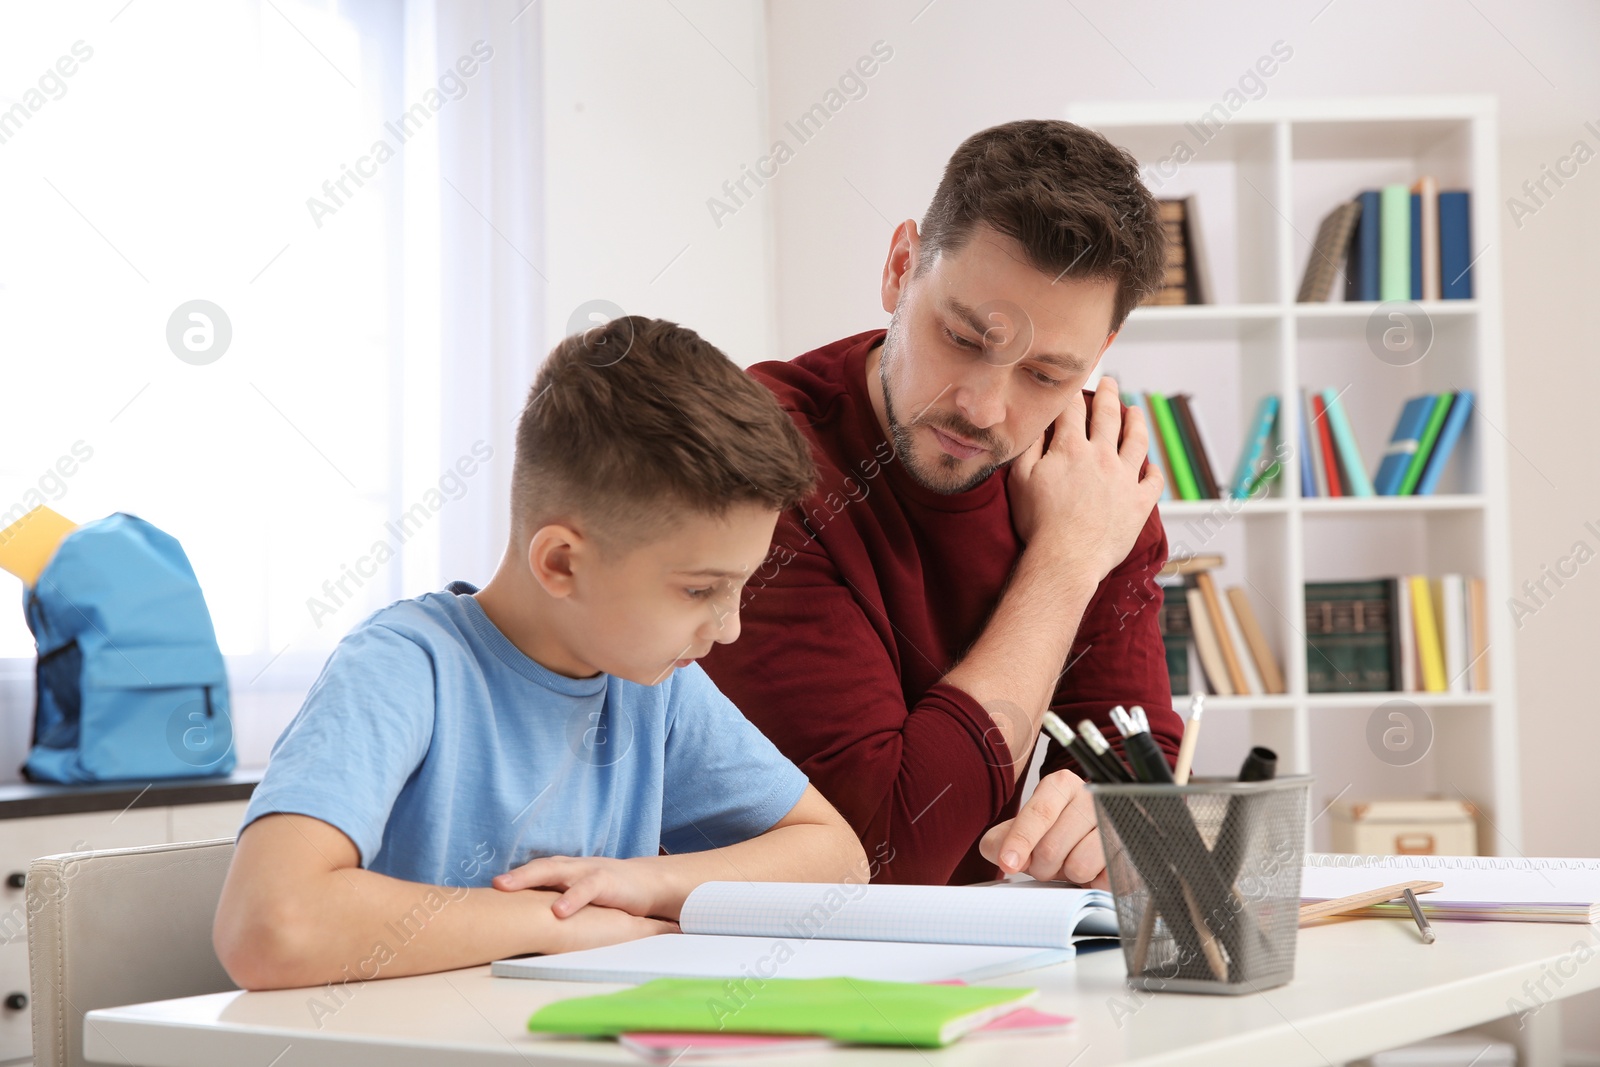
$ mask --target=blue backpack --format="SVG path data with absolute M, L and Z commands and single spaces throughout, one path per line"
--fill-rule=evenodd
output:
M 69 531 L 23 601 L 38 651 L 34 743 L 21 772 L 30 780 L 68 783 L 226 775 L 235 767 L 227 675 L 208 610 L 189 560 L 175 538 L 133 515 L 118 513 Z

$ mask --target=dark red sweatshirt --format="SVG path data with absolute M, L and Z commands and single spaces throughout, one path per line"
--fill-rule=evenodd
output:
M 822 479 L 813 498 L 779 518 L 771 555 L 745 588 L 740 639 L 716 648 L 702 663 L 722 690 L 798 765 L 853 826 L 864 844 L 876 881 L 931 884 L 976 882 L 998 876 L 975 846 L 986 829 L 1016 813 L 1013 755 L 990 716 L 967 692 L 940 681 L 980 635 L 1023 548 L 1011 524 L 1007 466 L 964 494 L 942 495 L 920 486 L 903 470 L 877 422 L 866 387 L 865 360 L 883 329 L 844 339 L 786 362 L 765 362 L 750 369 L 776 396 L 813 444 Z M 1173 710 L 1157 611 L 1162 600 L 1154 577 L 1166 560 L 1167 542 L 1154 509 L 1126 559 L 1103 581 L 1086 610 L 1051 706 L 1070 725 L 1087 716 L 1120 741 L 1107 716 L 1112 705 L 1142 705 L 1170 763 L 1181 739 L 1182 723 Z M 1054 745 L 1043 772 L 1074 766 Z

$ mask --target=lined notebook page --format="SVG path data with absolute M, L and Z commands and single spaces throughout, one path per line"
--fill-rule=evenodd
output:
M 682 910 L 680 924 L 684 933 L 885 941 L 1051 948 L 1071 948 L 1074 932 L 1116 936 L 1116 923 L 1110 896 L 1105 891 L 1062 888 L 1019 893 L 995 887 L 837 884 L 766 882 L 706 882 L 691 892 Z
M 1443 916 L 1589 922 L 1600 919 L 1600 859 L 1457 856 L 1365 856 L 1341 854 L 1307 854 L 1300 893 L 1305 900 L 1324 900 L 1419 877 L 1444 883 L 1442 889 L 1418 896 L 1426 912 Z M 1401 905 L 1378 905 L 1378 913 L 1405 908 Z

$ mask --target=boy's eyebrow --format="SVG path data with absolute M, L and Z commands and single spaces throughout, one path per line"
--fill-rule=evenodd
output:
M 984 323 L 975 310 L 957 299 L 951 297 L 946 301 L 949 312 L 964 320 L 968 327 L 981 337 L 985 336 L 990 326 Z M 1030 351 L 1024 357 L 1042 363 L 1048 364 L 1073 373 L 1081 372 L 1084 368 L 1084 361 L 1071 354 L 1059 355 Z
M 707 567 L 705 568 L 684 568 L 676 569 L 674 573 L 685 576 L 702 577 L 735 578 L 744 576 L 747 572 L 743 570 L 729 570 Z

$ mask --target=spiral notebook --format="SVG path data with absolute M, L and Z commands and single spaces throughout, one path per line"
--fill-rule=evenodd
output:
M 692 891 L 681 912 L 681 932 L 568 953 L 494 961 L 490 970 L 494 976 L 576 981 L 638 983 L 661 977 L 706 978 L 798 978 L 847 977 L 888 981 L 984 980 L 1070 960 L 1079 941 L 1118 935 L 1111 895 L 1101 890 L 1054 888 L 1023 892 L 1005 887 L 709 882 Z
M 1347 854 L 1307 854 L 1302 877 L 1301 896 L 1304 902 L 1326 900 L 1416 878 L 1443 882 L 1443 888 L 1418 897 L 1425 914 L 1433 919 L 1591 923 L 1600 922 L 1600 858 L 1546 858 L 1462 856 L 1367 856 Z M 1403 901 L 1373 906 L 1353 914 L 1404 916 L 1410 915 Z

